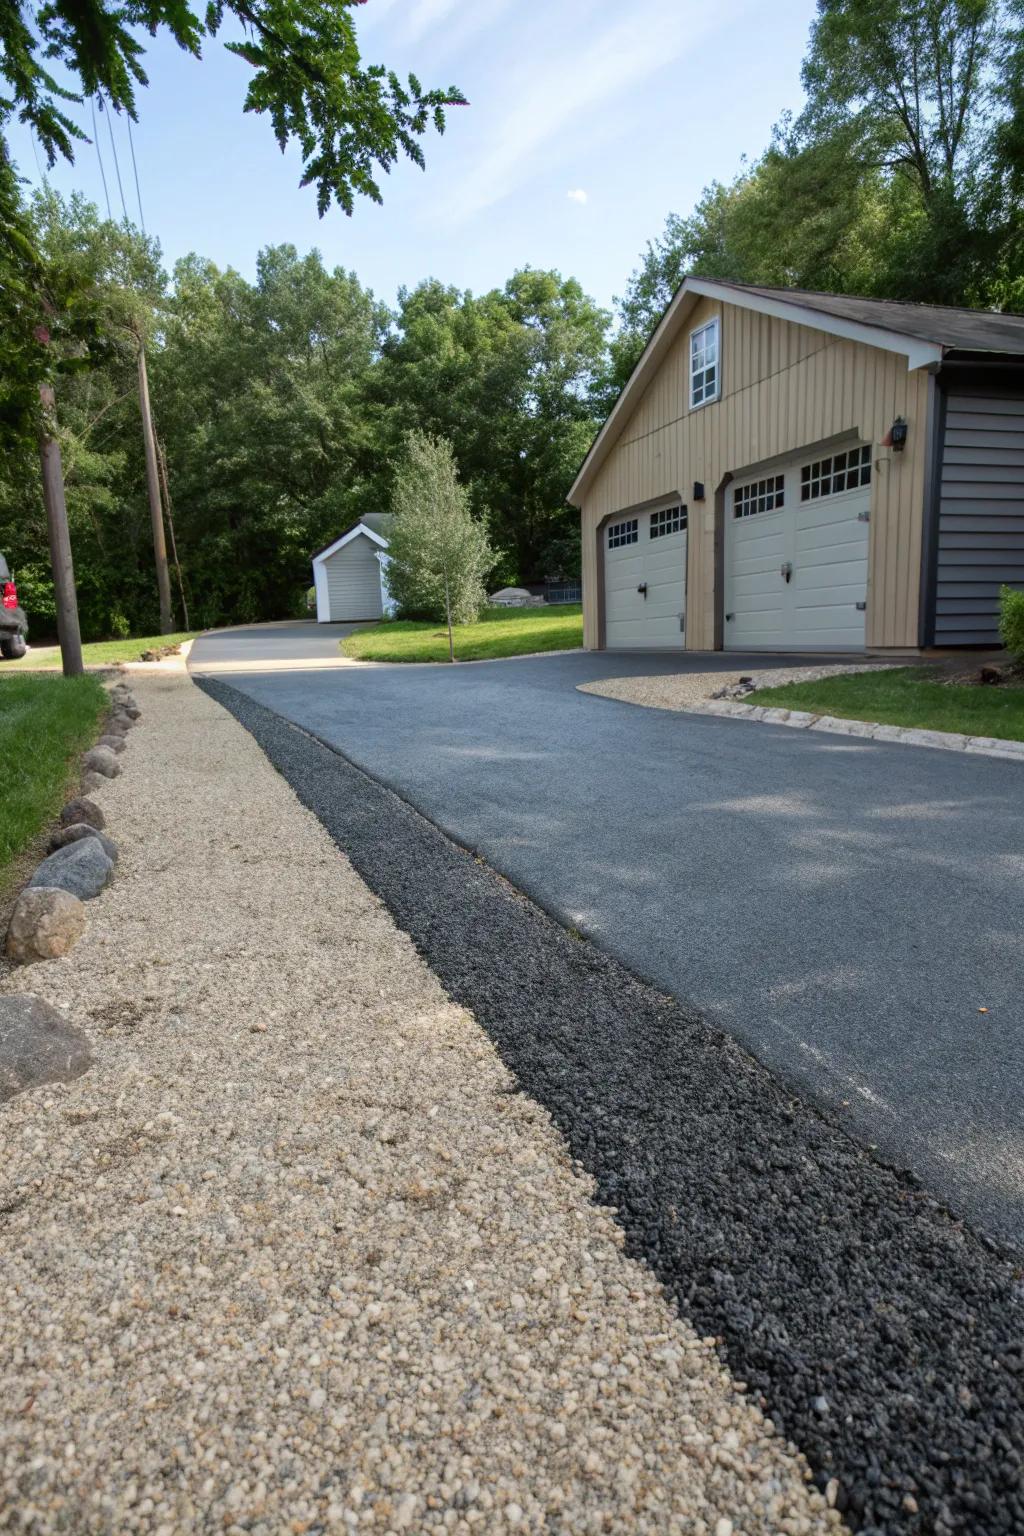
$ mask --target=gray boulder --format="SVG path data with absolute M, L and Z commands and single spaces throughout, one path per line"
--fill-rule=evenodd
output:
M 84 931 L 86 919 L 83 903 L 64 889 L 38 887 L 23 891 L 16 902 L 8 928 L 5 944 L 6 958 L 15 963 L 27 963 L 60 957 L 71 949 Z
M 115 735 L 124 740 L 131 727 L 131 723 L 126 716 L 121 716 L 114 714 L 105 723 L 103 732 L 107 735 Z
M 20 1092 L 50 1082 L 69 1082 L 82 1075 L 93 1064 L 86 1036 L 55 1009 L 40 999 L 20 994 L 0 995 L 0 1102 Z
M 59 849 L 88 836 L 97 838 L 109 858 L 116 864 L 118 860 L 118 851 L 116 843 L 104 833 L 86 823 L 74 823 L 55 832 L 49 841 L 48 852 L 53 853 Z
M 81 789 L 86 794 L 90 794 L 106 785 L 109 781 L 102 775 L 93 771 L 88 771 L 83 774 L 81 781 Z
M 101 746 L 96 746 L 87 751 L 83 756 L 83 764 L 86 769 L 109 778 L 120 776 L 122 770 L 115 753 L 107 747 Z
M 28 883 L 30 887 L 55 887 L 69 892 L 83 901 L 94 898 L 106 887 L 113 875 L 114 865 L 97 838 L 84 837 L 66 845 L 48 856 L 38 867 Z
M 85 823 L 101 831 L 106 825 L 105 818 L 101 808 L 92 801 L 83 797 L 76 797 L 67 803 L 60 813 L 59 821 L 63 827 L 76 823 Z
M 105 747 L 117 754 L 123 753 L 126 748 L 126 741 L 124 736 L 120 734 L 105 734 L 98 738 L 96 745 L 101 747 Z

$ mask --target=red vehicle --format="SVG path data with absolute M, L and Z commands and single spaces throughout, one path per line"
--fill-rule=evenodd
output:
M 26 655 L 27 618 L 18 601 L 17 588 L 4 557 L 0 554 L 0 656 L 6 660 L 18 659 Z

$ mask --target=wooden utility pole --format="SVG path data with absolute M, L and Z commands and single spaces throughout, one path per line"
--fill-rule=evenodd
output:
M 156 438 L 156 444 L 163 497 L 171 543 L 171 552 L 176 568 L 185 632 L 190 629 L 188 609 L 180 560 L 178 555 L 173 514 L 169 486 L 166 453 L 162 442 Z
M 147 484 L 152 526 L 160 612 L 160 633 L 169 634 L 173 629 L 170 582 L 160 490 L 157 457 L 150 405 L 144 347 L 140 342 L 138 356 L 139 395 L 144 438 Z
M 61 649 L 63 672 L 66 677 L 83 675 L 84 669 L 70 539 L 68 527 L 60 447 L 51 430 L 55 405 L 54 392 L 49 384 L 40 384 L 39 391 L 42 412 L 39 437 L 43 492 L 56 600 L 58 636 Z

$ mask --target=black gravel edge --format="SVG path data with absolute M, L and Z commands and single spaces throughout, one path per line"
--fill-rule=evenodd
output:
M 716 1335 L 723 1360 L 808 1458 L 820 1488 L 835 1477 L 847 1522 L 869 1536 L 903 1533 L 1024 1533 L 1024 1285 L 1015 1257 L 956 1221 L 908 1175 L 882 1166 L 818 1110 L 798 1099 L 730 1038 L 567 931 L 396 795 L 335 751 L 224 683 L 195 680 L 244 725 L 415 943 L 452 997 L 476 1015 L 525 1091 L 548 1109 L 577 1160 L 596 1177 L 601 1202 L 617 1208 L 630 1254 L 647 1262 L 699 1333 Z

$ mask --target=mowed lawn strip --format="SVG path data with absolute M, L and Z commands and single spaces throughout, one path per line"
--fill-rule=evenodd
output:
M 77 756 L 93 742 L 100 718 L 109 703 L 106 692 L 97 678 L 88 675 L 70 679 L 40 675 L 0 675 L 0 893 L 12 875 L 12 863 L 59 809 L 68 788 L 78 777 Z
M 900 726 L 1024 741 L 1024 688 L 948 685 L 937 680 L 933 669 L 915 667 L 850 674 L 756 690 L 755 703 Z
M 142 651 L 168 645 L 179 645 L 194 638 L 200 631 L 192 631 L 130 639 L 91 642 L 83 645 L 83 659 L 86 666 L 101 666 L 140 660 Z M 32 646 L 23 660 L 13 664 L 21 670 L 29 670 L 43 666 L 60 666 L 60 651 L 56 645 Z
M 462 661 L 491 659 L 547 651 L 574 649 L 582 646 L 582 610 L 579 604 L 542 608 L 507 609 L 498 607 L 485 609 L 478 622 L 454 627 L 455 658 Z M 342 654 L 355 659 L 386 662 L 428 662 L 449 660 L 447 627 L 441 623 L 385 620 L 369 628 L 358 630 L 341 641 Z

